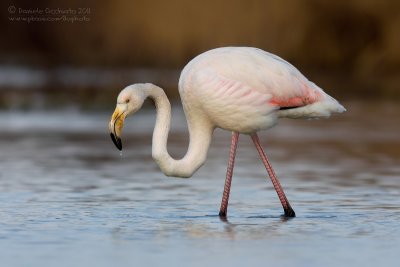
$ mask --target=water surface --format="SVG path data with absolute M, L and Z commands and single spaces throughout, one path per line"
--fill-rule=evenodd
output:
M 84 114 L 73 112 L 0 112 L 0 163 L 0 255 L 3 266 L 115 266 L 119 265 L 140 266 L 215 266 L 219 265 L 244 266 L 278 265 L 285 266 L 397 266 L 400 247 L 400 145 L 398 120 L 400 109 L 396 104 L 347 103 L 348 113 L 325 120 L 311 121 L 289 120 L 281 121 L 277 127 L 260 134 L 263 145 L 297 215 L 294 219 L 283 219 L 280 203 L 248 135 L 240 137 L 227 221 L 222 221 L 217 217 L 223 187 L 231 134 L 221 130 L 216 130 L 206 164 L 190 179 L 165 178 L 151 158 L 151 135 L 154 122 L 154 111 L 146 110 L 127 120 L 123 135 L 124 149 L 122 157 L 110 141 L 107 125 L 110 114 Z M 179 107 L 174 109 L 174 118 L 169 144 L 170 154 L 180 158 L 186 152 L 188 139 L 185 120 Z

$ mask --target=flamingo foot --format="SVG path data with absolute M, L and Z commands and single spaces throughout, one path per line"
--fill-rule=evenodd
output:
M 222 209 L 219 213 L 219 217 L 221 218 L 225 218 L 223 219 L 227 218 L 227 212 L 226 211 L 222 211 Z
M 284 209 L 284 217 L 289 217 L 291 218 L 296 217 L 295 211 L 289 206 L 288 208 Z

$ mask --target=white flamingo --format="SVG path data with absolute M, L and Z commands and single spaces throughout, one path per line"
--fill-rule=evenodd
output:
M 226 218 L 234 162 L 239 134 L 246 134 L 250 135 L 271 179 L 283 207 L 285 216 L 294 217 L 295 213 L 288 201 L 280 184 L 261 146 L 256 131 L 268 129 L 277 123 L 278 118 L 310 118 L 329 117 L 332 113 L 345 111 L 344 107 L 299 72 L 294 66 L 277 56 L 257 48 L 245 47 L 225 47 L 211 50 L 201 54 L 193 59 L 184 67 L 179 80 L 179 91 L 187 121 L 190 138 L 188 151 L 182 159 L 177 160 L 172 158 L 167 151 L 167 141 L 170 127 L 171 115 L 171 108 L 170 103 L 162 88 L 149 83 L 130 85 L 121 91 L 118 97 L 116 108 L 109 124 L 112 139 L 118 149 L 123 149 L 120 137 L 124 120 L 127 115 L 134 113 L 140 109 L 145 99 L 149 97 L 154 101 L 157 111 L 156 122 L 152 142 L 152 156 L 165 175 L 186 178 L 190 177 L 202 166 L 205 161 L 214 129 L 218 127 L 232 132 L 231 146 L 223 195 L 219 215 Z

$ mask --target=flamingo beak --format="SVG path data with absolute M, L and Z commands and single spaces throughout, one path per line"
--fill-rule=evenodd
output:
M 113 142 L 117 148 L 121 151 L 122 149 L 122 142 L 120 137 L 121 135 L 125 117 L 126 117 L 125 112 L 122 112 L 118 106 L 117 106 L 111 118 L 109 125 L 110 135 Z

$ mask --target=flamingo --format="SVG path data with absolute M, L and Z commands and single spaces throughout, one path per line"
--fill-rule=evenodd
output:
M 289 202 L 275 173 L 261 145 L 257 132 L 273 127 L 280 118 L 313 118 L 328 117 L 333 113 L 340 113 L 346 110 L 341 104 L 304 76 L 291 64 L 277 56 L 257 48 L 247 47 L 223 47 L 207 51 L 192 59 L 182 70 L 179 80 L 179 92 L 187 122 L 190 138 L 188 150 L 184 157 L 178 160 L 171 157 L 167 150 L 167 141 L 170 128 L 171 116 L 171 105 L 163 89 L 151 83 L 132 84 L 123 89 L 118 96 L 116 107 L 109 124 L 111 138 L 118 149 L 122 150 L 121 134 L 124 120 L 128 115 L 137 112 L 147 97 L 153 100 L 157 111 L 156 120 L 152 141 L 152 157 L 166 176 L 185 178 L 191 177 L 205 162 L 214 130 L 218 127 L 232 132 L 230 150 L 225 182 L 219 214 L 220 218 L 226 218 L 233 171 L 237 146 L 240 134 L 250 135 L 275 189 L 283 208 L 285 217 L 295 217 L 295 213 Z

